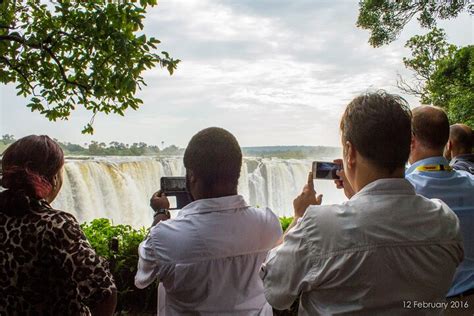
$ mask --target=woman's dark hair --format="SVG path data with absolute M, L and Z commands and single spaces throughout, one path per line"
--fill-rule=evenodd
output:
M 382 90 L 375 92 L 367 93 L 357 97 L 349 103 L 341 119 L 340 127 L 343 141 L 350 141 L 359 153 L 378 167 L 392 172 L 401 167 L 404 167 L 408 159 L 410 151 L 411 135 L 411 123 L 412 115 L 407 103 L 402 97 L 390 94 Z
M 215 127 L 203 129 L 192 137 L 185 151 L 184 158 L 184 167 L 193 171 L 207 186 L 212 187 L 219 184 L 228 183 L 235 185 L 237 188 L 242 162 L 242 154 L 241 149 L 236 139 L 231 133 L 224 129 Z
M 40 199 L 47 197 L 52 189 L 52 182 L 53 178 L 60 170 L 64 163 L 64 155 L 62 150 L 57 143 L 47 136 L 43 135 L 39 136 L 35 135 L 31 135 L 22 138 L 13 143 L 4 151 L 2 161 L 2 173 L 1 186 L 12 191 L 19 191 L 28 196 Z

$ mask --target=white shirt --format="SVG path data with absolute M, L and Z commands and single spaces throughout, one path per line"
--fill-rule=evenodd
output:
M 284 243 L 270 252 L 268 260 L 262 271 L 266 299 L 276 309 L 287 309 L 300 294 L 299 315 L 359 314 L 364 315 L 400 315 L 405 314 L 426 315 L 439 314 L 445 307 L 438 306 L 419 309 L 418 302 L 435 303 L 445 302 L 445 296 L 449 289 L 456 268 L 462 259 L 463 253 L 458 218 L 447 205 L 438 200 L 431 200 L 415 194 L 412 185 L 405 179 L 381 179 L 368 184 L 348 201 L 340 205 L 314 206 L 309 207 L 301 221 L 286 235 Z
M 272 310 L 266 301 L 263 292 L 263 283 L 259 276 L 259 270 L 268 252 L 282 235 L 281 227 L 277 216 L 269 209 L 257 209 L 248 206 L 241 195 L 199 200 L 192 202 L 180 211 L 176 218 L 161 222 L 151 229 L 149 237 L 140 244 L 138 270 L 135 279 L 135 285 L 139 288 L 146 287 L 158 278 L 165 288 L 160 286 L 158 310 L 160 315 L 181 315 L 193 312 L 200 315 L 272 315 Z

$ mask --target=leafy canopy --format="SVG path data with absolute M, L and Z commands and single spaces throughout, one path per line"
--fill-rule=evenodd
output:
M 429 93 L 426 89 L 426 84 L 430 82 L 431 77 L 437 68 L 437 61 L 445 57 L 453 55 L 457 48 L 456 46 L 446 42 L 446 33 L 441 29 L 435 28 L 424 35 L 416 35 L 409 39 L 405 46 L 411 50 L 411 58 L 404 57 L 403 61 L 406 68 L 411 69 L 414 73 L 414 79 L 418 84 L 415 86 L 409 85 L 403 78 L 399 77 L 398 86 L 401 90 L 409 94 L 415 95 L 420 97 L 425 101 L 428 97 Z
M 371 31 L 369 42 L 372 46 L 377 47 L 390 43 L 395 40 L 408 22 L 416 16 L 419 23 L 422 27 L 430 29 L 436 27 L 436 19 L 448 19 L 456 17 L 465 10 L 470 12 L 474 11 L 474 5 L 470 4 L 468 0 L 454 0 L 450 1 L 428 0 L 360 0 L 359 16 L 357 22 L 357 26 Z
M 437 61 L 437 68 L 431 76 L 429 81 L 426 86 L 427 95 L 423 101 L 446 108 L 449 117 L 451 122 L 462 122 L 474 129 L 474 45 L 470 45 L 459 49 L 453 54 L 447 56 Z
M 399 77 L 398 86 L 404 92 L 420 97 L 423 103 L 432 103 L 445 109 L 452 123 L 464 123 L 474 127 L 474 98 L 473 45 L 459 48 L 447 42 L 445 31 L 436 27 L 436 19 L 449 19 L 457 16 L 464 11 L 474 14 L 474 3 L 466 0 L 439 1 L 435 0 L 419 0 L 415 1 L 403 0 L 361 0 L 357 25 L 372 32 L 368 41 L 372 46 L 377 47 L 394 41 L 407 23 L 416 16 L 421 26 L 431 31 L 423 35 L 415 35 L 407 41 L 406 45 L 411 51 L 411 57 L 403 59 L 405 66 L 414 72 L 414 84 L 408 84 L 403 78 Z
M 93 133 L 92 123 L 96 114 L 100 112 L 124 115 L 125 110 L 129 108 L 137 110 L 143 101 L 133 95 L 145 85 L 142 74 L 146 69 L 150 69 L 158 65 L 167 69 L 172 75 L 180 59 L 173 59 L 167 52 L 155 53 L 159 40 L 141 33 L 147 7 L 156 5 L 157 0 L 123 1 L 77 1 L 63 0 L 46 2 L 39 0 L 0 0 L 0 82 L 16 84 L 17 94 L 30 98 L 30 102 L 27 106 L 33 111 L 38 111 L 51 121 L 66 120 L 79 105 L 91 112 L 91 121 L 83 128 L 83 133 Z

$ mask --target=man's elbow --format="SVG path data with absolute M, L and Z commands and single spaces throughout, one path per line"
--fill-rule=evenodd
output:
M 139 277 L 141 276 L 135 275 L 134 283 L 137 288 L 139 289 L 143 289 L 147 287 L 151 282 L 150 282 L 146 279 Z
M 283 294 L 284 293 L 277 293 L 271 289 L 266 287 L 265 286 L 264 293 L 265 297 L 267 301 L 274 309 L 279 310 L 285 310 L 290 308 L 293 303 L 295 299 Z

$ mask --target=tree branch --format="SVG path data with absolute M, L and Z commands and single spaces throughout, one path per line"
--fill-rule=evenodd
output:
M 0 56 L 0 60 L 4 61 L 5 64 L 7 64 L 7 66 L 16 71 L 24 80 L 28 85 L 32 91 L 33 95 L 34 93 L 34 88 L 31 84 L 27 76 L 21 71 L 19 67 L 14 66 L 6 57 L 2 56 Z
M 406 80 L 404 80 L 400 74 L 398 74 L 397 85 L 398 88 L 402 91 L 408 94 L 413 95 L 419 97 L 421 97 L 423 94 L 422 89 L 423 91 L 423 87 L 419 84 L 418 85 L 414 87 L 407 83 Z
M 91 88 L 88 86 L 80 83 L 76 81 L 68 80 L 65 70 L 60 61 L 50 48 L 45 45 L 44 46 L 44 42 L 38 43 L 32 43 L 28 42 L 23 38 L 18 36 L 12 35 L 0 35 L 0 41 L 4 40 L 5 41 L 13 41 L 21 44 L 30 48 L 42 50 L 46 52 L 54 61 L 58 67 L 60 71 L 61 76 L 64 82 L 68 84 L 74 85 L 85 90 L 89 90 Z M 47 42 L 49 43 L 51 40 L 51 36 L 47 36 Z
M 65 70 L 61 63 L 54 53 L 53 53 L 51 49 L 47 47 L 43 47 L 44 51 L 46 51 L 55 62 L 59 68 L 61 75 L 64 81 L 69 84 L 77 86 L 85 90 L 89 90 L 90 88 L 89 86 L 82 84 L 76 81 L 72 81 L 67 78 Z

